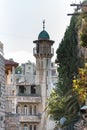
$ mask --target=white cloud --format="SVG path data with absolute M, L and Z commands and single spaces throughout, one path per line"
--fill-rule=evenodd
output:
M 24 63 L 28 61 L 35 62 L 35 56 L 34 58 L 33 53 L 30 53 L 26 51 L 17 51 L 13 52 L 8 52 L 4 53 L 7 54 L 3 56 L 7 59 L 8 59 L 12 58 L 15 62 L 22 63 Z

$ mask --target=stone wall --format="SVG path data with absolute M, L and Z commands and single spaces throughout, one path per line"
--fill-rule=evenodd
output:
M 19 130 L 19 116 L 15 114 L 6 114 L 5 122 L 6 128 L 6 130 Z

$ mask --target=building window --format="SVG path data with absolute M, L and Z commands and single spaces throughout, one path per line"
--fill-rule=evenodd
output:
M 36 47 L 37 53 L 39 53 L 39 44 L 37 44 Z
M 30 115 L 32 115 L 32 106 L 30 106 Z
M 27 124 L 24 124 L 24 126 L 23 130 L 28 130 L 28 128 Z
M 34 107 L 34 115 L 36 115 L 36 104 Z
M 27 105 L 24 105 L 24 115 L 27 115 Z
M 47 68 L 49 64 L 49 59 L 47 59 Z
M 12 79 L 11 77 L 11 81 L 12 83 Z
M 33 130 L 32 125 L 30 125 L 30 130 Z
M 34 125 L 34 130 L 36 130 L 36 125 Z
M 25 90 L 25 87 L 23 86 L 19 86 L 19 92 L 20 94 L 24 94 Z
M 31 68 L 29 65 L 28 69 L 30 70 Z
M 20 106 L 17 106 L 17 113 L 20 114 L 21 114 L 21 111 Z
M 48 71 L 46 71 L 46 76 L 48 76 Z
M 35 85 L 31 85 L 31 94 L 35 94 L 36 92 Z
M 55 76 L 56 74 L 56 70 L 51 70 L 51 76 Z
M 12 100 L 9 100 L 8 103 L 8 112 L 12 112 Z

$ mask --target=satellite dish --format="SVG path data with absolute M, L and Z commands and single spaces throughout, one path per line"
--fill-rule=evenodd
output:
M 68 120 L 64 117 L 63 116 L 60 120 L 60 124 L 63 125 L 64 125 L 65 121 Z

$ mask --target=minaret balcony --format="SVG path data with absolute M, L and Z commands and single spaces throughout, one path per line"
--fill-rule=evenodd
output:
M 39 48 L 39 51 L 36 47 L 34 48 L 33 49 L 33 55 L 37 57 L 42 56 L 52 57 L 54 54 L 54 48 L 44 48 L 46 47 L 42 48 Z
M 39 123 L 41 121 L 41 117 L 39 113 L 38 115 L 20 115 L 19 117 L 19 121 L 22 122 L 32 122 Z

